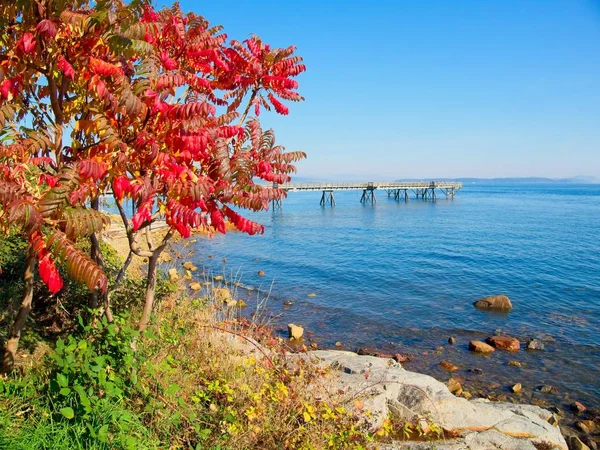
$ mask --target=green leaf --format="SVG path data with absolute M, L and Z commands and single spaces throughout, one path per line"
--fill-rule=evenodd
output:
M 107 435 L 109 426 L 108 425 L 104 425 L 99 429 L 98 434 L 98 439 L 102 442 L 106 443 L 108 442 L 108 438 Z
M 174 384 L 172 384 L 165 390 L 165 394 L 169 396 L 173 396 L 175 394 L 181 389 L 178 385 Z
M 60 387 L 67 387 L 68 385 L 68 378 L 64 374 L 60 373 L 58 374 L 57 375 L 57 381 Z
M 64 387 L 60 389 L 59 393 L 64 396 L 66 396 L 70 394 L 71 393 L 71 389 L 67 387 Z
M 60 411 L 63 416 L 68 419 L 73 419 L 74 417 L 74 410 L 70 407 L 63 407 L 65 408 L 61 408 Z

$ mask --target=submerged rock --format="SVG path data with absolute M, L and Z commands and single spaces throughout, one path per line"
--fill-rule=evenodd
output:
M 544 350 L 545 346 L 543 342 L 537 339 L 531 339 L 528 343 L 526 349 L 529 350 Z
M 493 336 L 486 339 L 486 343 L 498 349 L 499 349 L 511 352 L 516 352 L 520 351 L 520 343 L 517 339 L 507 336 Z
M 509 367 L 510 366 L 517 367 L 522 367 L 522 363 L 518 361 L 514 360 L 512 360 L 508 362 Z
M 456 338 L 454 337 L 449 337 L 448 342 L 450 345 L 454 345 L 456 342 Z
M 483 342 L 479 341 L 470 341 L 469 344 L 469 350 L 479 353 L 490 353 L 495 351 L 494 347 Z
M 474 302 L 474 306 L 479 309 L 488 310 L 493 310 L 507 312 L 512 309 L 512 304 L 510 300 L 507 296 L 503 295 L 495 295 L 493 296 L 486 297 Z
M 448 388 L 451 393 L 459 395 L 462 391 L 462 387 L 459 381 L 453 378 L 450 378 L 447 383 Z
M 439 364 L 443 369 L 452 372 L 456 371 L 459 369 L 458 366 L 457 366 L 446 360 L 442 360 Z
M 516 384 L 512 386 L 511 390 L 515 393 L 520 393 L 522 391 L 522 387 L 521 383 L 516 383 Z
M 579 413 L 585 412 L 587 408 L 581 403 L 577 401 L 573 402 L 570 407 L 572 411 Z

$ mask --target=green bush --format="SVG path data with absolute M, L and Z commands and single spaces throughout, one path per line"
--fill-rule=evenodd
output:
M 129 325 L 126 317 L 116 317 L 114 323 L 108 324 L 105 318 L 97 319 L 94 326 L 84 326 L 80 318 L 81 331 L 77 336 L 71 335 L 65 340 L 59 339 L 45 364 L 25 378 L 11 378 L 0 384 L 0 448 L 29 449 L 62 448 L 127 449 L 159 448 L 143 425 L 141 418 L 130 410 L 128 404 L 138 397 L 137 386 L 137 374 L 143 361 L 143 355 L 134 351 L 134 345 L 139 333 Z M 28 414 L 18 414 L 25 410 Z

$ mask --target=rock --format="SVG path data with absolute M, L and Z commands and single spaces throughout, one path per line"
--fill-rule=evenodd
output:
M 512 360 L 508 362 L 509 367 L 510 366 L 517 367 L 522 367 L 522 363 L 518 361 L 514 360 Z
M 452 372 L 456 371 L 459 369 L 458 366 L 455 365 L 448 361 L 444 360 L 442 360 L 439 364 L 443 369 Z
M 188 261 L 189 262 L 185 262 L 183 265 L 184 268 L 191 271 L 197 271 L 198 269 L 192 262 Z
M 493 336 L 486 339 L 486 343 L 498 349 L 512 352 L 516 352 L 520 351 L 520 343 L 517 339 L 507 336 Z
M 462 394 L 463 397 L 467 399 L 468 399 L 472 398 L 472 394 L 468 391 L 463 391 Z
M 259 270 L 257 274 L 258 274 L 259 277 L 261 277 L 265 276 L 265 272 L 263 270 Z
M 214 294 L 215 301 L 219 302 L 226 303 L 232 300 L 232 296 L 231 292 L 228 288 L 222 287 L 216 287 L 212 290 L 213 296 Z
M 469 344 L 469 350 L 479 353 L 490 353 L 495 351 L 495 349 L 491 346 L 483 342 L 479 341 L 470 341 Z
M 296 354 L 295 358 L 316 359 L 321 366 L 335 369 L 327 389 L 332 397 L 340 400 L 360 398 L 362 408 L 371 412 L 370 416 L 364 418 L 366 428 L 377 430 L 387 418 L 398 423 L 412 421 L 414 417 L 423 417 L 446 431 L 446 439 L 433 443 L 438 450 L 457 450 L 461 449 L 478 450 L 533 450 L 544 448 L 559 450 L 567 450 L 567 445 L 559 429 L 548 422 L 553 413 L 536 406 L 510 403 L 490 402 L 484 399 L 469 400 L 451 394 L 447 386 L 428 376 L 408 371 L 397 365 L 392 367 L 389 360 L 336 350 L 310 352 L 306 355 Z M 422 450 L 432 448 L 432 443 L 414 442 L 381 444 L 382 450 L 403 449 Z M 547 443 L 547 447 L 535 446 L 542 442 Z
M 586 411 L 587 408 L 581 403 L 577 401 L 576 401 L 570 405 L 571 410 L 577 413 L 581 413 Z
M 559 426 L 559 421 L 557 417 L 553 415 L 548 419 L 548 421 L 549 423 L 554 426 Z
M 496 295 L 487 297 L 486 297 L 474 302 L 474 306 L 479 309 L 488 310 L 492 310 L 508 312 L 512 309 L 512 304 L 510 300 L 507 296 L 503 295 Z
M 201 289 L 202 287 L 202 285 L 201 284 L 197 282 L 194 282 L 189 285 L 190 289 L 197 291 Z
M 191 280 L 192 279 L 192 275 L 190 270 L 186 270 L 186 273 L 184 278 L 187 280 Z
M 300 326 L 293 324 L 288 324 L 288 330 L 289 338 L 291 339 L 295 339 L 297 340 L 302 338 L 304 331 L 304 329 Z
M 237 307 L 239 308 L 243 308 L 247 306 L 247 305 L 243 299 L 241 299 L 237 301 Z
M 169 262 L 173 261 L 173 259 L 170 253 L 164 251 L 160 258 L 162 261 L 163 262 Z
M 588 446 L 592 450 L 598 450 L 599 444 L 597 441 L 593 440 L 591 436 L 581 436 L 581 438 L 580 438 L 584 444 Z
M 540 350 L 544 350 L 545 347 L 543 342 L 537 339 L 531 339 L 528 343 L 526 347 L 526 349 L 531 351 Z
M 470 368 L 469 370 L 468 368 L 468 372 L 473 374 L 476 375 L 481 375 L 483 374 L 483 370 L 478 368 Z
M 284 301 L 283 305 L 286 306 L 291 306 L 293 303 L 290 301 Z
M 559 408 L 555 406 L 553 406 L 549 408 L 550 411 L 557 415 L 562 416 L 563 414 L 562 410 Z
M 316 297 L 316 293 L 311 293 L 307 294 L 307 296 L 312 298 Z
M 177 274 L 177 270 L 176 268 L 172 268 L 168 270 L 168 274 L 171 281 L 174 281 L 172 282 L 179 280 L 179 275 Z
M 450 378 L 447 383 L 448 389 L 449 389 L 451 393 L 456 393 L 460 391 L 462 391 L 462 387 L 459 381 L 453 378 Z
M 511 389 L 514 393 L 520 393 L 522 391 L 522 387 L 521 383 L 516 383 L 518 384 L 513 385 Z
M 578 437 L 574 436 L 569 436 L 568 438 L 567 436 L 568 449 L 571 450 L 592 450 L 588 446 L 583 443 Z
M 454 345 L 456 342 L 456 338 L 455 338 L 451 336 L 450 338 L 449 336 L 448 342 L 450 345 Z
M 578 429 L 587 434 L 594 433 L 596 430 L 596 425 L 594 421 L 592 420 L 584 420 L 580 421 L 577 421 L 575 424 Z
M 213 279 L 215 281 L 223 281 L 224 279 L 222 275 L 216 275 L 218 276 L 214 276 Z
M 538 387 L 537 390 L 543 393 L 558 393 L 558 389 L 552 386 L 548 385 L 542 385 Z
M 359 355 L 375 356 L 373 357 L 392 359 L 393 355 L 389 353 L 383 352 L 375 348 L 367 347 L 362 347 L 357 349 L 356 353 Z
M 336 347 L 341 347 L 342 345 L 343 344 L 339 341 L 338 340 L 335 344 Z
M 404 363 L 410 361 L 414 358 L 414 355 L 408 354 L 406 354 L 396 353 L 393 358 L 396 362 L 400 363 Z

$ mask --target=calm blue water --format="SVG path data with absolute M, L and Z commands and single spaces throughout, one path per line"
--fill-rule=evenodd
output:
M 336 192 L 337 207 L 319 207 L 320 192 L 292 192 L 284 202 L 283 211 L 265 212 L 251 216 L 267 226 L 264 236 L 252 237 L 235 232 L 194 243 L 196 262 L 215 272 L 238 272 L 244 283 L 267 291 L 273 282 L 270 306 L 276 324 L 294 322 L 304 325 L 321 345 L 331 345 L 340 340 L 346 348 L 387 345 L 420 352 L 434 349 L 452 335 L 465 338 L 448 354 L 466 364 L 491 365 L 505 362 L 506 356 L 469 362 L 465 344 L 474 337 L 484 338 L 498 329 L 522 339 L 540 337 L 547 341 L 547 350 L 541 354 L 520 353 L 526 366 L 519 375 L 541 381 L 538 369 L 550 376 L 563 378 L 550 383 L 598 404 L 600 399 L 600 185 L 466 185 L 453 200 L 396 202 L 383 191 L 377 192 L 378 202 L 375 206 L 359 204 L 360 191 Z M 496 314 L 474 310 L 473 301 L 491 294 L 507 294 L 515 306 L 509 314 Z M 564 370 L 577 375 L 565 380 Z M 264 270 L 267 276 L 258 278 L 257 270 Z M 429 363 L 433 371 L 437 362 L 434 357 Z M 292 301 L 292 306 L 282 307 L 283 301 Z M 226 267 L 219 261 L 227 257 Z

